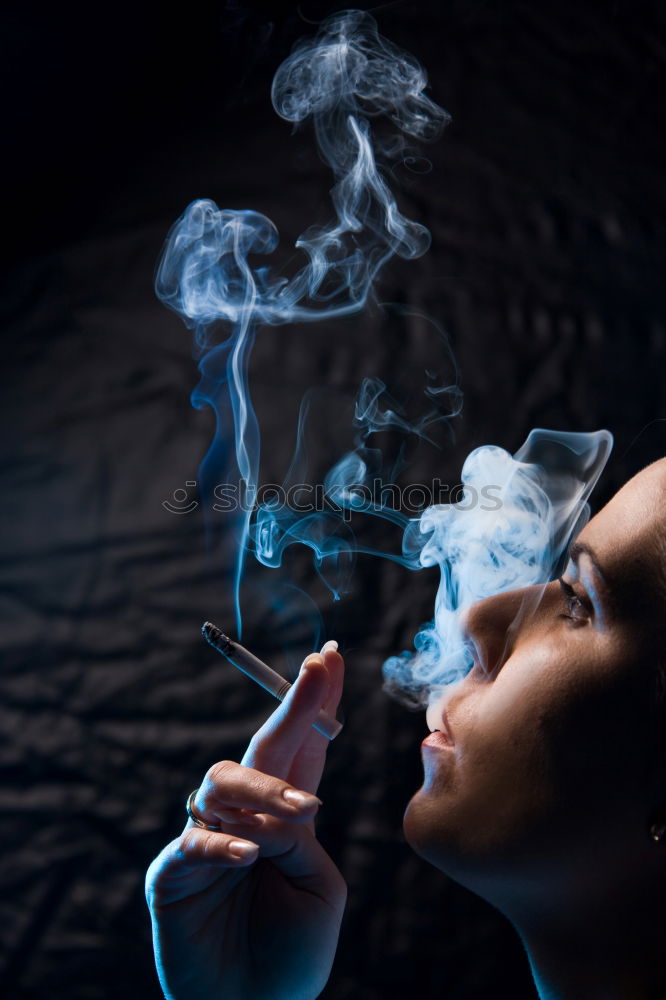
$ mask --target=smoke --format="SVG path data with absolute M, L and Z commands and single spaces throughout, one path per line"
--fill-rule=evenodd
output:
M 590 516 L 587 502 L 612 449 L 612 435 L 604 430 L 592 433 L 569 433 L 534 429 L 514 456 L 495 446 L 478 447 L 466 458 L 461 475 L 464 491 L 459 503 L 430 506 L 405 529 L 404 548 L 418 556 L 421 566 L 440 566 L 440 582 L 436 598 L 434 619 L 417 633 L 414 642 L 415 652 L 389 658 L 383 666 L 385 688 L 413 706 L 426 705 L 437 697 L 443 687 L 458 680 L 472 667 L 472 654 L 465 642 L 460 625 L 461 614 L 472 603 L 495 594 L 549 581 L 556 572 L 570 538 L 580 531 Z
M 365 546 L 359 543 L 350 525 L 351 515 L 365 514 L 384 519 L 406 532 L 410 524 L 409 516 L 382 498 L 382 485 L 392 485 L 403 464 L 399 462 L 388 467 L 381 449 L 372 446 L 370 438 L 375 433 L 392 429 L 405 436 L 428 440 L 427 432 L 430 427 L 458 413 L 461 406 L 461 393 L 456 385 L 438 388 L 437 393 L 446 397 L 449 406 L 444 410 L 440 401 L 428 410 L 415 422 L 408 420 L 397 400 L 392 400 L 384 383 L 378 378 L 365 378 L 362 382 L 356 400 L 353 423 L 357 430 L 354 448 L 342 456 L 327 472 L 322 486 L 328 509 L 300 515 L 291 505 L 278 502 L 259 504 L 255 520 L 250 529 L 256 558 L 263 564 L 274 568 L 281 565 L 285 549 L 296 542 L 310 547 L 318 573 L 336 601 L 348 591 L 357 555 L 364 554 L 390 559 L 410 569 L 421 569 L 418 554 L 404 549 L 396 552 Z M 307 394 L 301 408 L 295 458 L 281 489 L 284 496 L 308 475 L 302 436 L 308 417 L 309 398 Z
M 415 59 L 378 35 L 376 22 L 368 13 L 347 10 L 324 21 L 316 37 L 302 41 L 276 72 L 272 88 L 273 105 L 280 116 L 298 125 L 311 117 L 321 155 L 337 179 L 331 193 L 336 218 L 324 226 L 312 226 L 295 243 L 309 260 L 292 278 L 275 277 L 268 268 L 252 269 L 248 262 L 249 253 L 268 254 L 275 250 L 279 241 L 277 229 L 268 217 L 251 210 L 222 210 L 206 198 L 193 202 L 171 230 L 157 273 L 156 290 L 160 300 L 177 312 L 196 330 L 197 345 L 205 354 L 210 326 L 221 320 L 233 325 L 233 339 L 242 340 L 251 325 L 319 320 L 361 310 L 380 266 L 393 255 L 412 259 L 425 253 L 431 240 L 427 228 L 403 216 L 378 167 L 378 158 L 388 166 L 406 149 L 401 134 L 374 145 L 370 118 L 386 117 L 403 132 L 418 139 L 434 139 L 451 117 L 423 93 L 428 79 Z
M 279 275 L 269 266 L 253 267 L 249 255 L 271 255 L 279 245 L 278 231 L 269 218 L 255 211 L 222 209 L 206 198 L 192 202 L 170 232 L 156 275 L 157 296 L 192 328 L 201 379 L 191 396 L 194 407 L 211 406 L 216 416 L 215 434 L 198 475 L 204 495 L 213 491 L 216 483 L 242 480 L 248 498 L 258 497 L 260 431 L 248 387 L 248 363 L 258 326 L 324 320 L 362 310 L 383 264 L 394 255 L 410 260 L 425 253 L 431 240 L 427 228 L 403 216 L 385 179 L 395 162 L 413 156 L 406 139 L 432 140 L 448 122 L 450 116 L 426 95 L 427 76 L 415 59 L 379 35 L 374 18 L 362 11 L 345 11 L 324 21 L 315 37 L 303 40 L 277 71 L 272 86 L 273 107 L 280 116 L 295 125 L 311 121 L 321 155 L 335 176 L 331 193 L 334 215 L 327 225 L 310 227 L 295 241 L 306 262 L 289 277 Z M 469 455 L 462 470 L 463 496 L 456 504 L 432 504 L 416 519 L 375 497 L 374 484 L 395 481 L 402 459 L 389 467 L 371 436 L 390 429 L 412 439 L 430 439 L 434 425 L 461 412 L 462 398 L 457 383 L 428 385 L 424 392 L 428 409 L 412 419 L 378 377 L 366 377 L 360 385 L 353 422 L 356 432 L 354 446 L 331 467 L 322 484 L 329 508 L 306 511 L 275 501 L 240 506 L 227 524 L 235 533 L 236 559 L 233 582 L 238 634 L 242 628 L 240 589 L 246 552 L 252 550 L 263 566 L 280 567 L 286 547 L 297 543 L 311 548 L 315 567 L 336 600 L 348 589 L 355 558 L 359 552 L 390 558 L 410 569 L 439 565 L 440 579 L 433 621 L 415 635 L 415 652 L 389 658 L 384 667 L 385 687 L 409 703 L 422 705 L 472 666 L 460 627 L 460 613 L 474 601 L 513 588 L 546 582 L 555 570 L 568 541 L 588 516 L 587 500 L 612 447 L 608 431 L 580 435 L 534 430 L 514 457 L 497 447 L 481 447 Z M 400 529 L 403 550 L 390 552 L 359 545 L 349 524 L 351 514 L 381 517 Z M 308 463 L 304 441 L 311 400 L 309 392 L 301 405 L 293 460 L 283 484 L 285 494 L 305 481 Z M 379 121 L 392 127 L 389 137 L 377 135 Z
M 216 416 L 216 433 L 199 472 L 203 491 L 240 476 L 250 497 L 257 494 L 260 457 L 260 434 L 248 387 L 248 362 L 258 325 L 324 320 L 358 311 L 364 307 L 379 269 L 393 255 L 411 259 L 426 253 L 431 239 L 428 229 L 402 215 L 377 163 L 387 170 L 405 153 L 405 136 L 432 140 L 449 120 L 449 115 L 425 95 L 426 74 L 415 59 L 379 35 L 374 18 L 362 11 L 345 11 L 324 20 L 315 38 L 303 40 L 277 71 L 272 86 L 273 106 L 280 116 L 296 125 L 311 119 L 321 155 L 335 175 L 331 196 L 336 216 L 325 226 L 311 226 L 295 243 L 308 260 L 291 278 L 276 276 L 269 267 L 252 268 L 249 254 L 271 254 L 279 244 L 278 231 L 269 218 L 253 210 L 221 210 L 209 199 L 192 202 L 170 232 L 156 275 L 156 295 L 193 328 L 201 378 L 191 397 L 194 407 L 211 406 Z M 324 562 L 342 567 L 352 559 L 353 541 L 340 519 L 326 513 L 300 519 L 267 507 L 260 509 L 253 527 L 251 509 L 237 514 L 235 527 L 237 549 L 234 588 L 238 632 L 242 630 L 239 594 L 245 553 L 251 541 L 261 563 L 278 565 L 286 545 L 296 540 L 312 547 L 318 567 Z M 382 420 L 386 426 L 400 421 L 395 413 L 379 410 L 378 399 L 384 389 L 376 382 L 370 397 L 362 386 L 359 421 Z M 374 137 L 370 119 L 388 119 L 399 131 L 381 142 Z M 214 340 L 221 324 L 229 333 L 221 343 Z M 228 428 L 234 426 L 234 453 L 229 449 Z M 349 462 L 335 468 L 346 477 L 351 471 Z M 329 584 L 336 596 L 340 593 L 341 581 Z M 358 455 L 354 472 L 364 460 Z

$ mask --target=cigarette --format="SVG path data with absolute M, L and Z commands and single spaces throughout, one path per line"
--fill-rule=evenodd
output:
M 211 646 L 228 659 L 230 663 L 253 680 L 277 699 L 281 703 L 292 686 L 292 684 L 239 643 L 234 642 L 212 623 L 207 621 L 202 625 L 202 634 Z M 321 710 L 312 724 L 313 728 L 332 741 L 342 729 L 342 723 Z

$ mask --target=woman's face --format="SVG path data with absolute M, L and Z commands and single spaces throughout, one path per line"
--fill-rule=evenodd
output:
M 666 656 L 661 643 L 666 605 L 666 463 L 664 459 L 633 478 L 581 532 L 561 582 L 502 594 L 473 605 L 464 622 L 476 649 L 474 670 L 427 711 L 428 728 L 449 731 L 426 740 L 422 750 L 425 781 L 408 806 L 404 822 L 407 839 L 418 852 L 459 881 L 500 905 L 505 896 L 525 900 L 548 891 L 551 899 L 593 892 L 600 880 L 632 878 L 632 864 L 640 865 L 645 851 L 654 850 L 647 833 L 652 813 L 666 798 L 666 782 L 656 760 L 655 680 L 659 661 Z

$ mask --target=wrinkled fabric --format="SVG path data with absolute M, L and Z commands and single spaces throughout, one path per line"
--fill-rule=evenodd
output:
M 237 758 L 273 703 L 204 645 L 198 629 L 206 617 L 230 627 L 229 549 L 206 553 L 202 502 L 189 514 L 170 513 L 162 504 L 197 474 L 212 431 L 211 414 L 192 409 L 188 397 L 197 379 L 188 330 L 153 297 L 153 270 L 168 228 L 195 195 L 267 213 L 280 228 L 284 261 L 297 234 L 328 209 L 329 178 L 305 129 L 293 137 L 270 109 L 264 78 L 305 28 L 293 14 L 271 21 L 258 6 L 250 10 L 253 36 L 194 7 L 184 18 L 204 17 L 204 31 L 219 31 L 219 48 L 254 45 L 261 58 L 255 82 L 251 65 L 212 123 L 195 110 L 187 127 L 180 108 L 171 132 L 141 141 L 142 104 L 136 114 L 136 148 L 124 150 L 125 167 L 87 215 L 79 206 L 63 232 L 27 240 L 4 276 L 3 439 L 7 445 L 2 470 L 0 817 L 0 995 L 16 1000 L 158 998 L 142 879 L 151 857 L 183 827 L 185 798 L 216 759 Z M 404 482 L 455 481 L 468 450 L 487 442 L 515 451 L 533 425 L 578 431 L 607 427 L 617 436 L 616 453 L 596 497 L 596 506 L 641 464 L 664 453 L 657 419 L 666 417 L 664 296 L 663 13 L 655 3 L 634 21 L 629 3 L 583 5 L 566 0 L 551 11 L 513 0 L 502 5 L 418 4 L 378 11 L 381 31 L 421 58 L 430 75 L 432 95 L 453 114 L 453 123 L 439 142 L 425 150 L 433 170 L 401 173 L 403 208 L 432 229 L 433 247 L 422 260 L 390 264 L 380 282 L 377 299 L 400 307 L 317 326 L 260 330 L 251 368 L 251 391 L 262 423 L 263 481 L 280 481 L 290 463 L 299 401 L 310 386 L 325 388 L 314 439 L 322 474 L 349 440 L 353 398 L 362 377 L 379 377 L 408 397 L 427 365 L 449 365 L 428 317 L 449 336 L 465 393 L 463 415 L 440 433 L 440 449 L 418 447 Z M 498 988 L 516 1000 L 534 995 L 522 947 L 503 917 L 422 863 L 403 842 L 400 817 L 420 778 L 419 745 L 426 723 L 381 693 L 381 662 L 405 647 L 432 613 L 436 578 L 430 570 L 415 574 L 386 561 L 359 556 L 351 595 L 334 604 L 304 553 L 295 552 L 288 562 L 291 577 L 322 610 L 325 637 L 337 638 L 348 662 L 344 731 L 332 746 L 323 785 L 320 836 L 350 883 L 350 902 L 326 1000 L 402 1000 L 406 995 L 471 1000 Z M 245 644 L 291 675 L 312 641 L 311 619 L 283 620 L 270 611 L 271 570 L 253 570 L 245 604 Z M 149 37 L 166 74 L 173 39 L 161 37 L 159 17 Z M 376 539 L 400 547 L 386 526 L 361 526 Z M 197 95 L 197 76 L 182 72 L 184 94 Z M 79 116 L 76 92 L 62 115 Z M 130 68 L 141 56 L 129 47 Z

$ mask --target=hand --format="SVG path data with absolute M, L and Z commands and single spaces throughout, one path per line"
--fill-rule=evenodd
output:
M 159 978 L 167 1000 L 311 1000 L 320 994 L 330 974 L 346 898 L 346 886 L 340 872 L 315 838 L 314 817 L 321 802 L 315 796 L 322 773 L 329 741 L 310 726 L 321 708 L 334 717 L 342 692 L 344 662 L 331 643 L 307 658 L 297 680 L 283 702 L 252 739 L 240 765 L 226 760 L 210 767 L 193 803 L 195 812 L 207 825 L 221 825 L 223 832 L 204 831 L 189 821 L 180 837 L 168 844 L 151 865 L 146 876 L 146 895 L 153 923 L 153 940 Z

